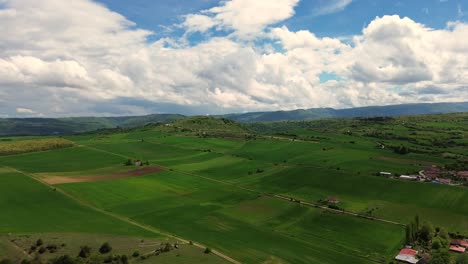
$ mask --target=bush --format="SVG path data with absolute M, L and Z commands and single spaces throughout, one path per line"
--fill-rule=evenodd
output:
M 207 247 L 204 251 L 205 254 L 209 254 L 213 251 L 211 249 Z
M 0 264 L 14 264 L 12 263 L 14 262 L 9 259 L 4 259 L 0 261 Z
M 436 250 L 441 248 L 442 247 L 441 244 L 439 240 L 434 240 L 432 243 L 432 249 L 435 249 Z
M 122 255 L 120 259 L 121 259 L 121 263 L 124 264 L 128 264 L 129 262 L 128 261 L 128 257 L 126 255 Z
M 455 264 L 468 264 L 468 256 L 467 254 L 463 254 L 458 256 L 457 257 L 455 261 Z
M 43 240 L 39 238 L 36 242 L 36 246 L 39 247 L 43 245 Z
M 108 256 L 102 261 L 105 263 L 112 263 L 113 261 L 113 256 Z
M 170 243 L 166 243 L 165 246 L 162 251 L 164 252 L 168 252 L 172 250 L 172 245 Z
M 27 259 L 23 259 L 21 262 L 21 264 L 31 264 L 31 261 Z
M 57 245 L 53 244 L 49 244 L 51 245 L 47 245 L 46 248 L 50 253 L 54 253 L 56 252 L 58 248 Z
M 88 246 L 82 246 L 78 255 L 79 257 L 84 258 L 88 258 L 91 254 L 91 248 Z
M 38 251 L 40 255 L 41 254 L 42 254 L 46 252 L 47 251 L 45 247 L 41 247 L 41 249 L 40 247 Z
M 133 251 L 132 257 L 136 258 L 140 256 L 140 252 L 139 251 L 135 251 L 134 253 Z
M 65 256 L 62 256 L 53 261 L 52 264 L 74 264 L 76 263 L 74 259 L 73 259 L 69 256 L 67 255 L 63 255 Z
M 106 254 L 112 251 L 112 248 L 108 242 L 105 242 L 104 245 L 103 243 L 99 249 L 99 252 L 102 254 Z

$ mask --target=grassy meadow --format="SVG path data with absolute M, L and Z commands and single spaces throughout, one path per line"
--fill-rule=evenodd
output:
M 429 166 L 450 164 L 466 160 L 466 123 L 464 116 L 453 115 L 453 122 L 443 122 L 444 118 L 423 116 L 420 120 L 408 117 L 379 121 L 354 119 L 251 124 L 248 131 L 242 126 L 223 120 L 214 121 L 209 118 L 179 120 L 171 126 L 156 126 L 116 133 L 76 135 L 66 137 L 75 147 L 50 151 L 0 157 L 0 176 L 2 197 L 0 209 L 12 213 L 0 216 L 0 233 L 97 233 L 135 237 L 156 235 L 85 206 L 52 189 L 56 188 L 95 207 L 177 236 L 204 244 L 244 263 L 387 263 L 403 244 L 404 227 L 342 214 L 276 198 L 271 194 L 278 194 L 313 203 L 333 196 L 340 200 L 339 207 L 347 211 L 376 217 L 405 224 L 417 215 L 452 233 L 468 234 L 468 192 L 465 186 L 451 186 L 384 178 L 375 175 L 382 170 L 398 174 L 415 174 Z M 46 186 L 30 178 L 106 175 L 136 169 L 124 164 L 127 159 L 148 161 L 152 166 L 163 166 L 163 171 L 142 176 L 115 180 Z M 395 153 L 391 147 L 405 144 L 411 151 L 405 155 Z M 222 133 L 232 127 L 232 133 Z

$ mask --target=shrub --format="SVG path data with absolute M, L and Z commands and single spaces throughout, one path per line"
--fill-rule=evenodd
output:
M 204 251 L 205 254 L 210 254 L 212 252 L 210 248 L 207 247 Z
M 134 257 L 135 258 L 140 256 L 140 252 L 138 251 L 134 251 L 132 255 L 132 257 Z
M 52 244 L 48 245 L 47 244 L 46 248 L 50 253 L 54 253 L 56 252 L 58 247 L 56 246 L 58 245 Z
M 38 247 L 43 245 L 43 240 L 39 238 L 36 242 L 36 246 Z
M 128 264 L 129 262 L 128 261 L 128 257 L 126 255 L 122 255 L 120 259 L 121 259 L 121 263 L 124 264 Z
M 105 242 L 104 245 L 103 243 L 99 249 L 99 252 L 102 254 L 106 254 L 112 251 L 112 248 L 108 242 Z
M 458 256 L 457 257 L 455 261 L 455 264 L 468 264 L 468 256 L 467 254 L 463 254 Z
M 108 256 L 102 261 L 105 263 L 111 263 L 113 260 L 113 256 Z
M 172 245 L 170 243 L 166 243 L 165 246 L 162 251 L 165 252 L 170 252 L 168 251 L 172 250 Z
M 52 264 L 74 264 L 76 263 L 74 259 L 73 259 L 69 256 L 67 255 L 63 255 L 65 256 L 62 256 L 53 261 Z
M 40 247 L 38 251 L 40 255 L 41 254 L 42 254 L 46 252 L 47 251 L 45 247 L 41 247 L 41 249 Z
M 80 251 L 78 255 L 79 257 L 84 258 L 88 258 L 91 254 L 91 248 L 88 246 L 82 246 L 80 249 Z
M 432 243 L 432 249 L 435 249 L 436 250 L 441 248 L 441 244 L 439 240 L 434 240 Z

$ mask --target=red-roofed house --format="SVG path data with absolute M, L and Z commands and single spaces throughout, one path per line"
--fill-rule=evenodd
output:
M 468 178 L 468 171 L 458 171 L 456 175 L 460 178 Z
M 331 203 L 335 204 L 340 203 L 339 199 L 335 197 L 329 197 L 328 199 L 327 197 L 327 202 L 330 203 Z
M 466 248 L 468 248 L 468 240 L 460 240 L 454 239 L 453 241 L 452 239 L 450 244 L 454 246 L 458 246 Z
M 434 179 L 440 176 L 441 170 L 437 167 L 433 166 L 433 167 L 426 168 L 424 171 L 424 174 L 427 178 Z
M 412 264 L 414 264 L 418 263 L 419 259 L 416 258 L 418 251 L 417 251 L 413 249 L 405 248 L 403 248 L 395 258 L 396 260 L 401 261 Z
M 457 245 L 451 245 L 449 249 L 452 251 L 460 253 L 464 253 L 466 251 L 465 247 L 464 247 Z

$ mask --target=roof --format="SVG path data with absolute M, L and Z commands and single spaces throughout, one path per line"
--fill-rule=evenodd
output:
M 458 177 L 468 178 L 468 171 L 458 171 L 457 174 Z
M 457 245 L 451 245 L 449 249 L 452 251 L 462 253 L 463 253 L 467 250 L 465 248 Z
M 339 202 L 339 199 L 335 197 L 328 197 L 327 200 L 329 202 Z
M 449 179 L 439 178 L 438 181 L 442 183 L 449 184 L 451 183 L 451 180 Z
M 402 248 L 399 254 L 400 255 L 409 255 L 414 256 L 419 252 L 417 251 L 416 250 L 407 248 Z
M 403 254 L 405 255 L 399 255 L 395 257 L 395 259 L 401 261 L 406 262 L 412 264 L 414 264 L 418 263 L 419 259 L 418 260 L 415 256 L 409 255 Z
M 452 239 L 450 244 L 453 245 L 461 246 L 467 248 L 468 246 L 468 241 L 466 240 L 460 240 L 454 239 L 453 241 Z

